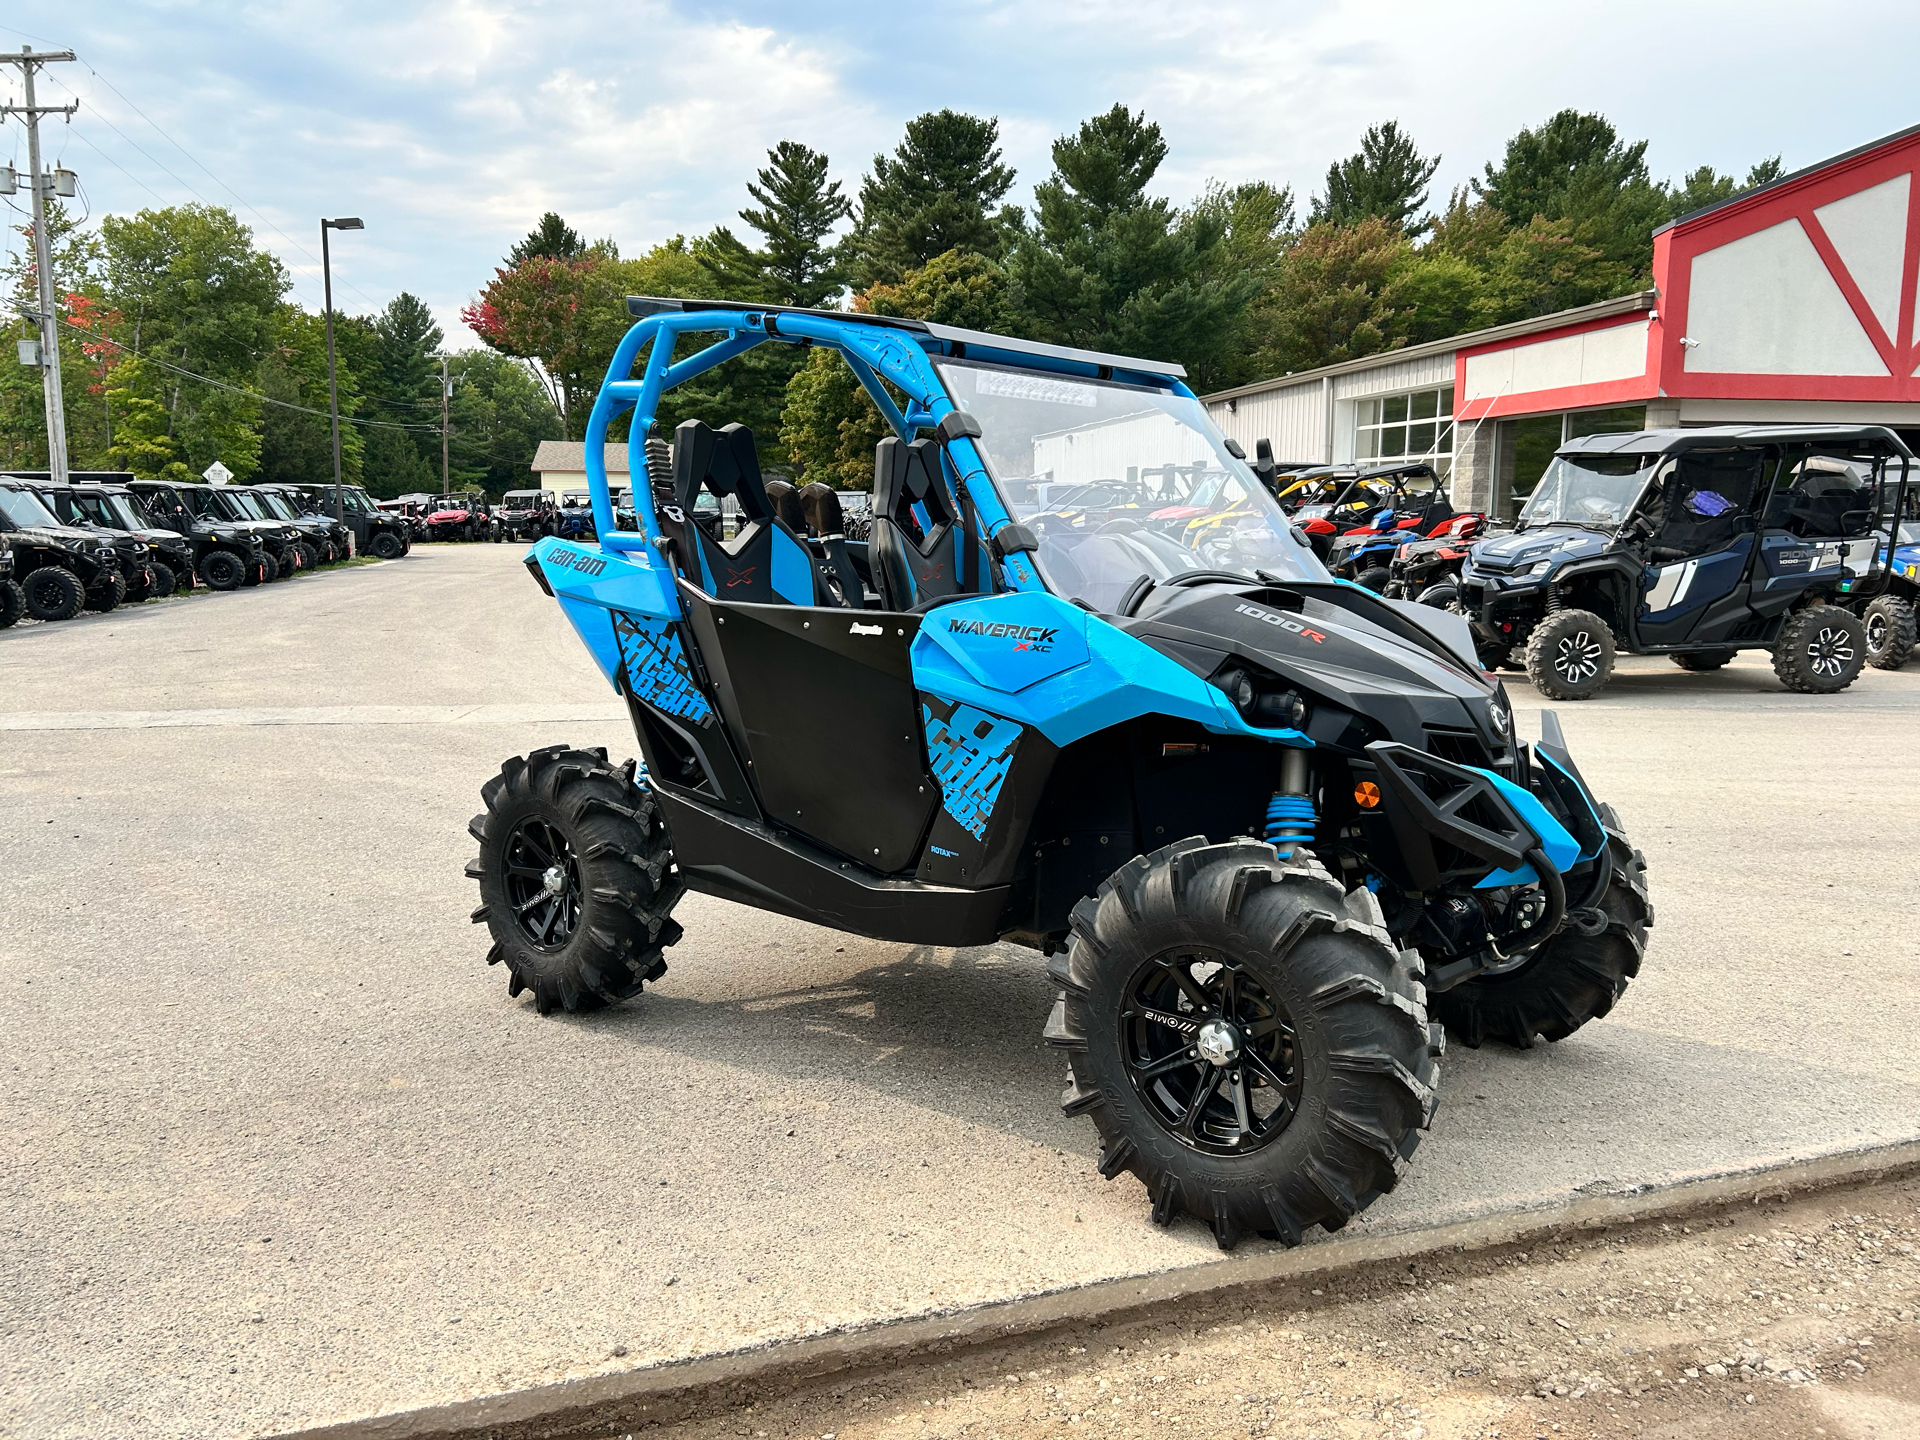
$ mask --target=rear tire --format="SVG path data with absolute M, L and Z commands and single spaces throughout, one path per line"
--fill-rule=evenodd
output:
M 1723 668 L 1733 660 L 1735 651 L 1689 651 L 1675 653 L 1670 658 L 1678 668 L 1692 672 L 1710 672 Z
M 1335 1230 L 1396 1183 L 1432 1116 L 1443 1035 L 1427 1021 L 1417 953 L 1394 948 L 1370 892 L 1346 893 L 1305 850 L 1280 860 L 1273 847 L 1247 838 L 1213 846 L 1198 836 L 1129 862 L 1074 908 L 1070 944 L 1048 964 L 1060 992 L 1045 1031 L 1045 1043 L 1071 1056 L 1063 1112 L 1090 1115 L 1102 1138 L 1101 1174 L 1131 1171 L 1146 1187 L 1155 1222 L 1167 1224 L 1183 1211 L 1207 1223 L 1223 1250 L 1253 1232 L 1296 1244 L 1315 1222 Z
M 23 585 L 26 611 L 33 618 L 45 621 L 71 619 L 78 615 L 86 602 L 85 588 L 73 573 L 59 566 L 47 565 L 29 573 Z
M 199 566 L 199 578 L 213 591 L 233 591 L 245 583 L 250 567 L 231 551 L 215 550 L 203 557 Z
M 26 610 L 25 592 L 19 584 L 11 580 L 0 581 L 0 629 L 10 628 L 18 622 Z
M 124 576 L 116 571 L 110 576 L 107 584 L 98 590 L 88 592 L 84 603 L 86 609 L 95 613 L 110 613 L 126 600 L 128 589 Z
M 679 940 L 682 928 L 669 917 L 685 888 L 672 866 L 671 841 L 652 795 L 635 780 L 635 766 L 611 767 L 603 749 L 584 751 L 556 746 L 504 762 L 500 774 L 481 787 L 486 810 L 468 825 L 481 850 L 465 872 L 479 883 L 482 903 L 471 919 L 487 924 L 493 940 L 488 963 L 507 963 L 510 997 L 531 989 L 538 1013 L 587 1011 L 628 998 L 667 970 L 662 950 Z
M 369 545 L 369 550 L 372 555 L 383 560 L 397 559 L 402 553 L 402 545 L 398 538 L 390 532 L 383 531 L 373 537 Z
M 1774 673 L 1788 690 L 1808 694 L 1832 694 L 1851 686 L 1867 662 L 1867 635 L 1861 619 L 1839 606 L 1817 603 L 1787 617 L 1779 634 L 1773 654 Z
M 1867 663 L 1877 669 L 1898 670 L 1905 664 L 1916 644 L 1916 617 L 1913 603 L 1892 595 L 1883 595 L 1870 602 L 1863 615 L 1866 638 Z
M 1590 611 L 1567 609 L 1549 614 L 1535 627 L 1526 645 L 1525 670 L 1535 687 L 1548 698 L 1563 701 L 1585 700 L 1600 690 L 1608 682 L 1615 664 L 1615 644 L 1612 632 L 1605 622 Z
M 1628 840 L 1612 807 L 1602 804 L 1598 811 L 1607 833 L 1612 879 L 1599 907 L 1605 928 L 1590 936 L 1571 923 L 1550 939 L 1522 967 L 1504 974 L 1477 977 L 1429 998 L 1430 1010 L 1461 1043 L 1476 1049 L 1488 1038 L 1522 1049 L 1531 1048 L 1536 1034 L 1552 1043 L 1566 1038 L 1583 1025 L 1608 1014 L 1640 969 L 1653 912 L 1645 881 L 1645 858 Z

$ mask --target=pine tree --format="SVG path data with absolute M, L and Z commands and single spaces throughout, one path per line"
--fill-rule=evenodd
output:
M 556 212 L 549 211 L 543 215 L 537 227 L 510 250 L 504 265 L 510 269 L 531 258 L 540 257 L 565 260 L 576 258 L 589 248 L 580 235 L 564 222 Z
M 775 303 L 812 308 L 838 293 L 843 283 L 835 247 L 824 242 L 834 226 L 851 212 L 851 202 L 842 195 L 839 183 L 827 181 L 828 157 L 792 140 L 781 140 L 768 154 L 769 163 L 746 188 L 760 208 L 742 210 L 739 217 L 763 236 L 764 268 Z
M 376 362 L 363 412 L 372 418 L 405 425 L 437 424 L 440 418 L 438 355 L 444 336 L 425 303 L 408 292 L 396 296 L 373 322 L 376 345 Z M 437 472 L 439 444 L 438 434 L 422 430 L 408 432 L 423 461 L 431 460 Z
M 962 249 L 994 258 L 1001 255 L 1008 212 L 995 210 L 1015 180 L 1013 169 L 1001 163 L 997 121 L 945 109 L 920 115 L 907 123 L 905 137 L 891 157 L 877 154 L 860 190 L 858 222 L 848 244 L 853 254 L 853 278 L 862 289 L 876 283 L 894 283 L 948 251 Z
M 1422 156 L 1411 136 L 1401 131 L 1396 120 L 1368 128 L 1359 152 L 1328 168 L 1325 195 L 1314 199 L 1310 219 L 1312 223 L 1350 224 L 1374 216 L 1411 235 L 1423 233 L 1431 223 L 1429 218 L 1413 224 L 1413 217 L 1427 205 L 1429 185 L 1442 156 Z
M 1214 260 L 1229 239 L 1229 210 L 1207 205 L 1181 215 L 1168 202 L 1145 193 L 1168 149 L 1158 126 L 1119 104 L 1053 144 L 1054 174 L 1036 188 L 1036 224 L 1022 230 L 1007 259 L 1008 273 L 1021 295 L 1031 334 L 1068 344 L 1202 366 L 1219 366 L 1237 334 L 1239 317 L 1261 285 L 1260 275 L 1217 265 Z

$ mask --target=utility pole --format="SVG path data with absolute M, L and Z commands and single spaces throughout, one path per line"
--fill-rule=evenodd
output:
M 442 386 L 442 457 L 443 479 L 442 494 L 450 493 L 448 453 L 448 424 L 450 389 L 446 356 L 442 355 L 440 359 Z
M 334 516 L 336 523 L 344 524 L 344 508 L 336 367 L 328 237 L 329 229 L 358 230 L 365 228 L 363 222 L 358 216 L 321 220 L 321 236 L 323 251 L 323 280 L 325 300 L 325 327 L 329 375 L 331 440 L 334 483 Z
M 36 52 L 25 46 L 17 53 L 0 54 L 0 63 L 17 65 L 24 75 L 24 106 L 0 106 L 0 116 L 23 115 L 28 133 L 34 248 L 37 277 L 41 369 L 50 467 L 54 484 L 66 484 L 69 474 L 68 453 L 60 373 L 59 318 L 56 311 L 45 201 L 53 178 L 43 175 L 38 130 L 39 117 L 44 114 L 72 115 L 77 109 L 77 101 L 66 106 L 37 106 L 35 91 L 35 71 L 43 64 L 76 60 L 72 51 Z

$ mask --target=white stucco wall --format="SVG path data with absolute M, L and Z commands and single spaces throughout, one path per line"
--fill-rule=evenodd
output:
M 1618 325 L 1470 356 L 1465 362 L 1465 401 L 1484 400 L 1575 386 L 1633 379 L 1645 374 L 1649 321 L 1644 315 Z M 1462 399 L 1456 399 L 1455 414 L 1460 413 Z
M 1686 370 L 1691 373 L 1842 375 L 1887 376 L 1887 370 L 1797 217 L 1699 254 L 1692 262 L 1688 305 Z

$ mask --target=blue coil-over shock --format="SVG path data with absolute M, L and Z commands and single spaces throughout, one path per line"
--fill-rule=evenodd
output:
M 1272 795 L 1267 808 L 1263 838 L 1284 858 L 1290 856 L 1295 848 L 1313 841 L 1317 817 L 1310 794 L 1307 757 L 1305 750 L 1289 749 L 1283 755 L 1281 769 L 1281 788 Z

